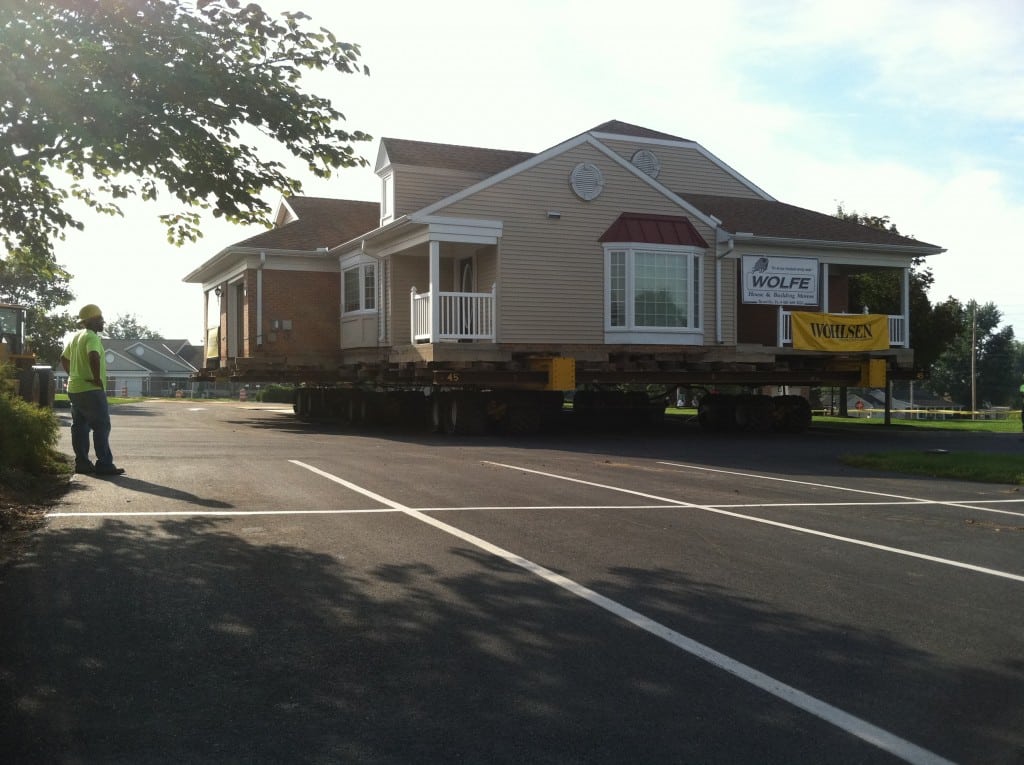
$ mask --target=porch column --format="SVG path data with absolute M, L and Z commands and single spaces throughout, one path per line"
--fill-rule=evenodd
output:
M 823 291 L 821 300 L 822 310 L 823 314 L 828 314 L 830 309 L 829 300 L 829 263 L 825 262 L 822 266 Z
M 440 242 L 431 239 L 429 246 L 430 310 L 430 343 L 437 342 L 440 334 Z
M 910 349 L 910 268 L 905 267 L 902 273 L 902 285 L 901 304 L 904 328 L 903 347 Z

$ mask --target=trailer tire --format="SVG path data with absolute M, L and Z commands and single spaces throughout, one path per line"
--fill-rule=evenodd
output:
M 445 432 L 448 417 L 447 412 L 449 404 L 447 394 L 438 393 L 431 397 L 430 404 L 430 429 L 432 433 L 440 433 Z
M 728 394 L 708 394 L 701 399 L 698 408 L 698 421 L 701 427 L 713 432 L 731 429 L 736 425 L 736 397 Z
M 772 429 L 775 412 L 772 396 L 748 394 L 737 397 L 735 409 L 735 418 L 736 426 L 741 430 L 763 433 Z
M 812 420 L 812 413 L 810 404 L 806 398 L 796 395 L 782 395 L 773 398 L 775 426 L 777 430 L 790 433 L 802 433 L 810 427 Z
M 310 392 L 308 388 L 297 388 L 295 391 L 295 397 L 293 405 L 293 409 L 297 417 L 304 420 L 310 419 Z
M 507 409 L 505 420 L 507 432 L 514 435 L 529 435 L 538 433 L 543 425 L 543 414 L 539 406 L 511 406 Z
M 487 421 L 484 397 L 472 394 L 462 393 L 451 396 L 445 409 L 445 432 L 456 435 L 480 435 L 484 433 Z

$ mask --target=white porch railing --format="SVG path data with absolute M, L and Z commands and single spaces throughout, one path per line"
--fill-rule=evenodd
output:
M 413 286 L 410 295 L 411 336 L 414 343 L 465 340 L 495 340 L 495 301 L 496 287 L 492 285 L 491 291 L 485 293 L 439 292 L 438 328 L 434 337 L 432 331 L 432 292 L 419 294 Z
M 890 347 L 905 347 L 907 338 L 906 331 L 906 323 L 902 315 L 888 315 L 888 321 L 889 343 Z M 780 311 L 778 332 L 779 346 L 792 344 L 792 332 L 791 311 Z M 834 314 L 838 315 L 856 315 L 854 314 Z

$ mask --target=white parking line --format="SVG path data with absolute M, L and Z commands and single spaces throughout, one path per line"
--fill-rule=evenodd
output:
M 747 473 L 665 461 L 661 461 L 657 464 L 706 472 L 750 478 L 767 481 L 773 481 L 861 494 L 904 500 L 911 504 L 934 505 L 940 505 L 971 510 L 1024 517 L 1024 513 L 981 507 L 974 504 L 954 501 L 931 500 L 847 487 L 758 474 Z
M 372 514 L 403 512 L 394 508 L 352 508 L 354 509 L 250 510 L 188 510 L 166 511 L 161 510 L 147 511 L 103 511 L 97 512 L 75 511 L 57 511 L 44 513 L 43 518 L 101 517 L 105 518 L 122 517 L 178 517 L 197 516 L 202 517 L 259 516 L 319 515 Z M 550 505 L 528 506 L 447 506 L 414 508 L 422 512 L 488 511 L 547 511 L 570 510 L 614 510 L 669 509 L 677 505 L 658 505 Z
M 776 527 L 868 548 L 959 568 L 1024 583 L 1024 576 L 953 560 L 830 533 L 763 518 L 738 513 L 708 505 L 702 505 L 623 488 L 502 463 L 486 461 L 485 464 L 585 485 L 660 501 L 680 507 L 708 512 Z
M 390 507 L 519 567 L 605 610 L 635 626 L 720 669 L 878 748 L 914 765 L 953 765 L 950 761 L 870 723 L 725 655 L 575 581 L 469 533 L 441 521 L 421 511 L 410 508 L 339 477 L 297 460 L 289 460 L 294 464 Z M 671 507 L 679 504 L 669 501 Z

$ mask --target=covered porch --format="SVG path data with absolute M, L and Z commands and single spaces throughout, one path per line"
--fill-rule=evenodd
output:
M 414 285 L 410 291 L 411 338 L 413 343 L 480 341 L 494 342 L 496 338 L 496 284 L 492 284 L 488 292 L 436 292 L 432 290 L 420 295 Z
M 386 276 L 386 326 L 382 328 L 381 339 L 393 347 L 442 343 L 493 343 L 497 342 L 498 246 L 502 229 L 502 222 L 425 216 L 421 218 L 404 219 L 363 244 L 363 251 L 381 260 Z

